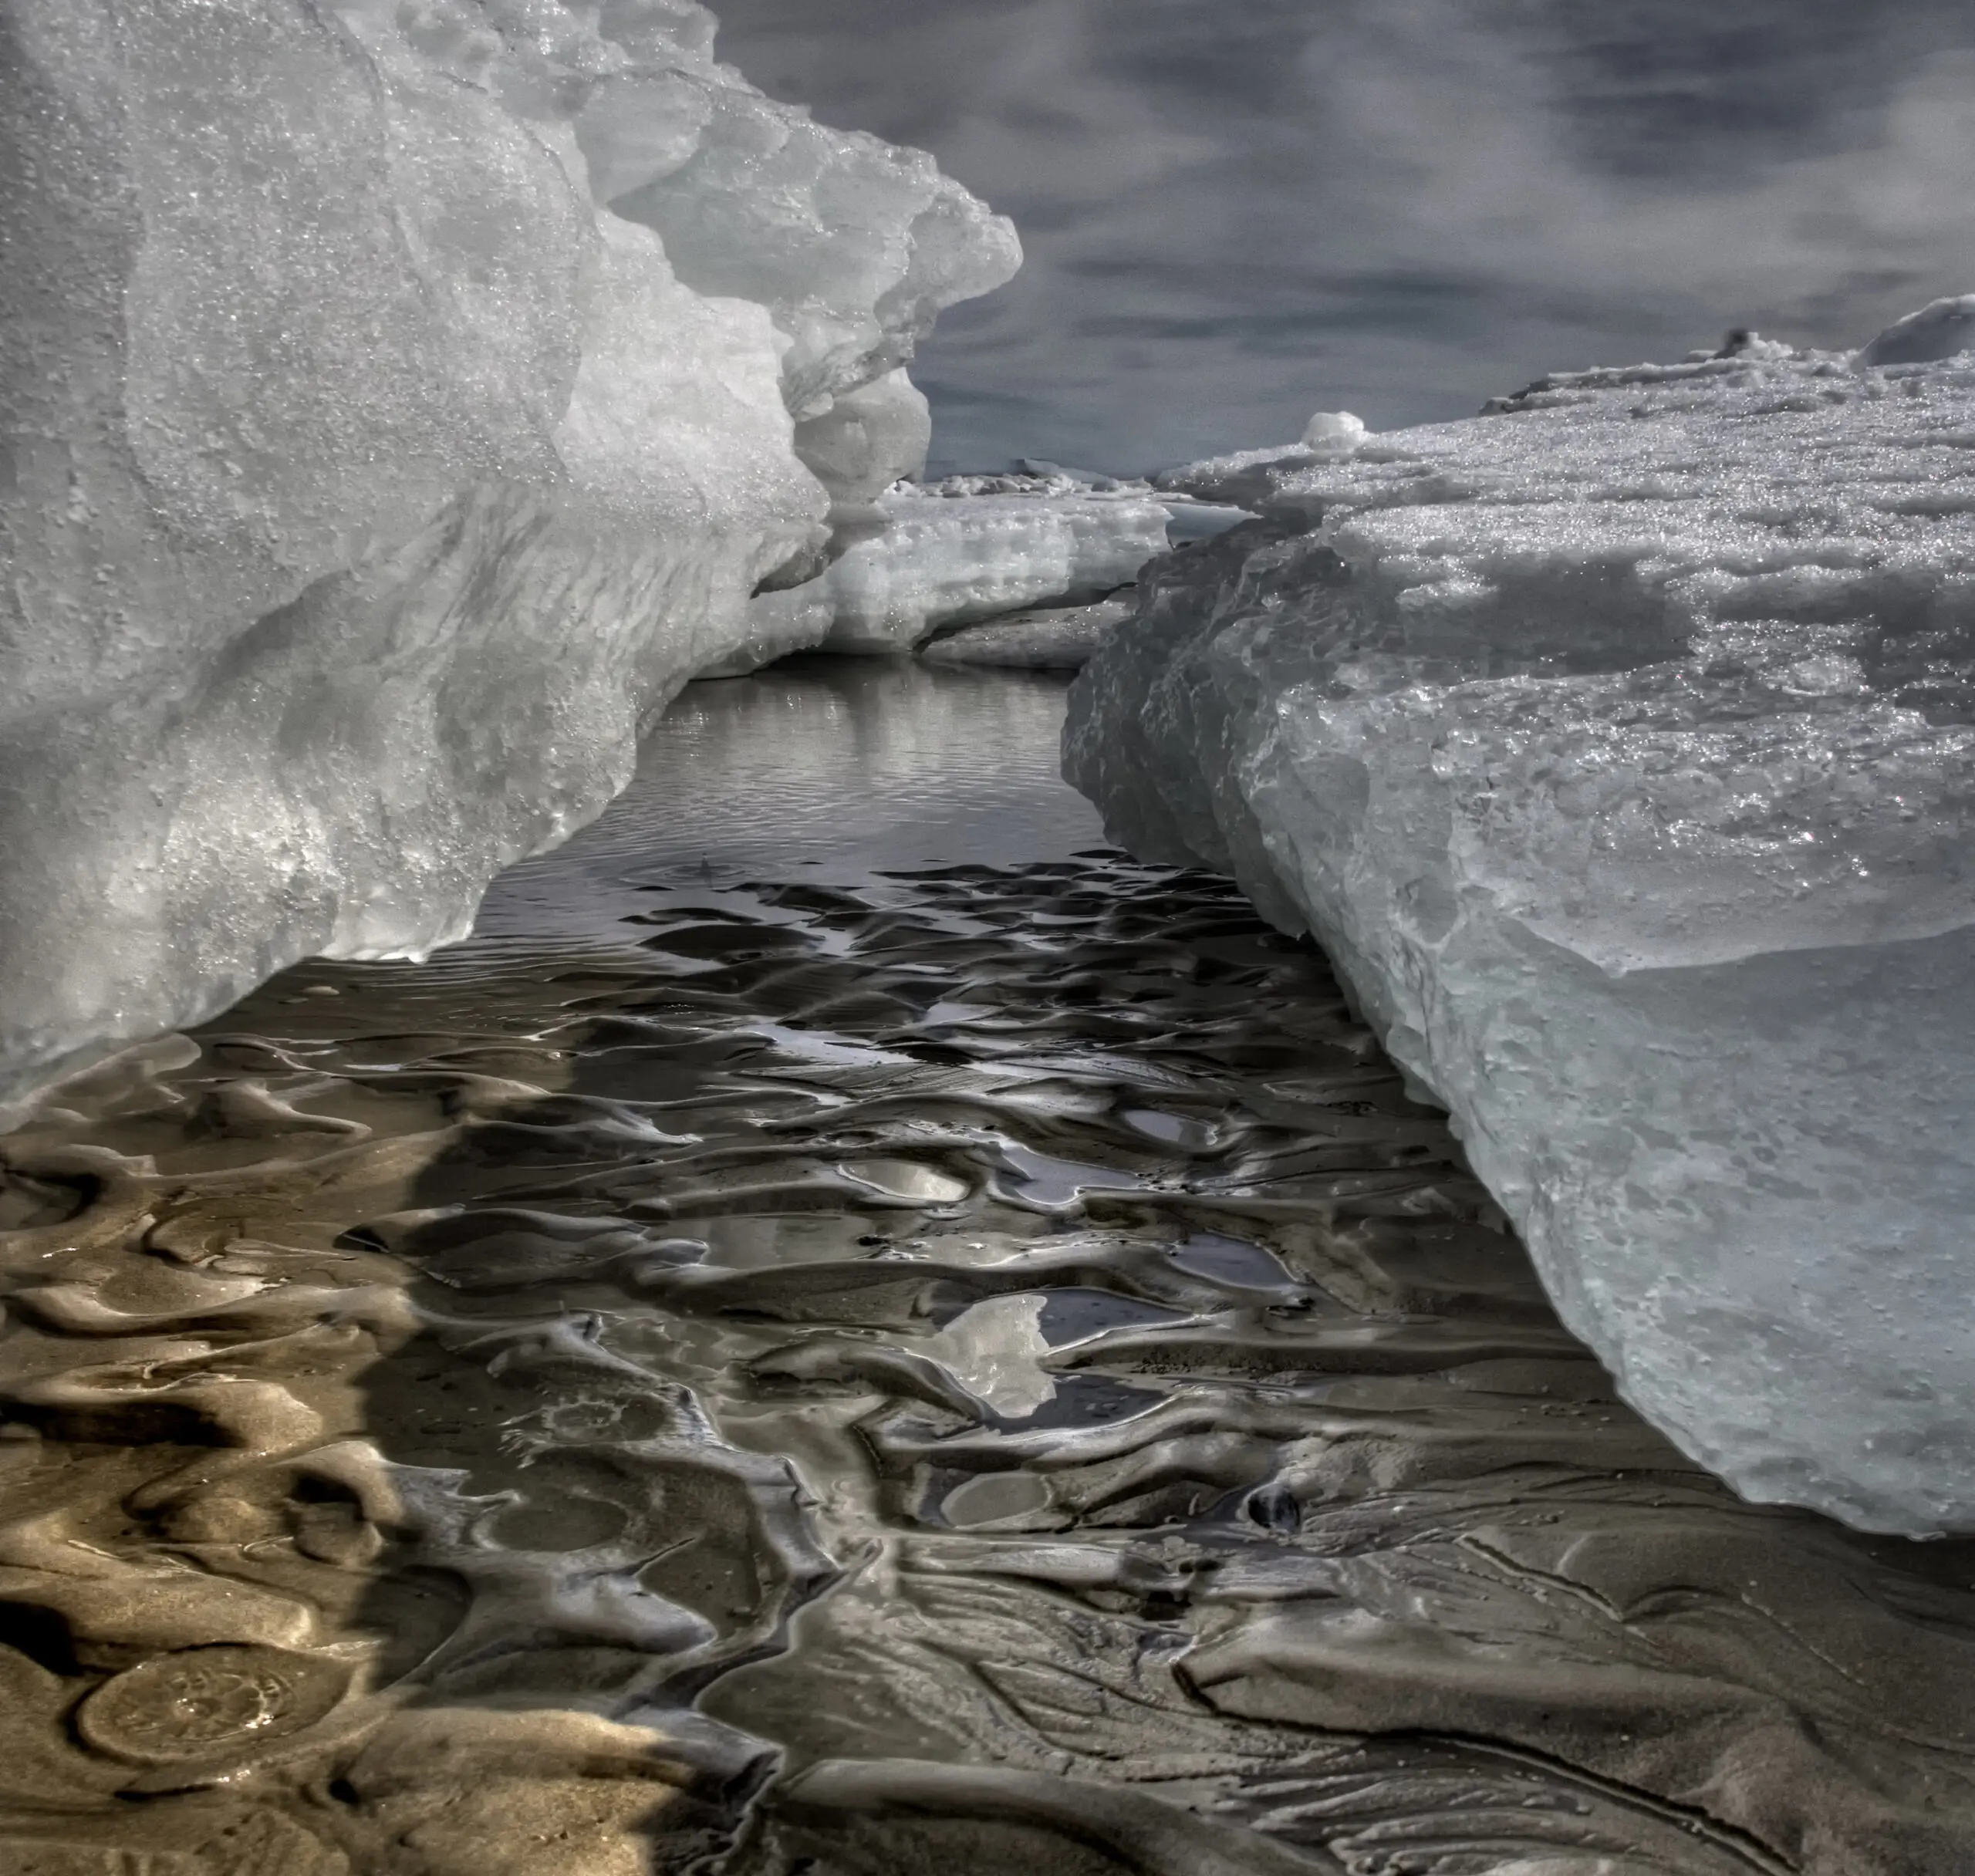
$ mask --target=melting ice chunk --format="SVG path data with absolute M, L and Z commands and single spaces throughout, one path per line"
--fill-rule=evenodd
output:
M 9 170 L 0 395 L 10 474 L 0 498 L 9 575 L 0 592 L 1 1102 L 113 1047 L 205 1016 L 302 956 L 414 956 L 461 935 L 496 870 L 567 838 L 630 779 L 639 736 L 696 672 L 800 643 L 818 624 L 812 609 L 749 601 L 820 556 L 826 516 L 911 467 L 924 441 L 924 405 L 896 370 L 941 306 L 998 285 L 1019 260 L 1014 232 L 919 154 L 818 125 L 714 61 L 711 15 L 674 0 L 616 0 L 607 8 L 268 0 L 250 8 L 18 0 L 0 80 L 0 123 L 63 125 Z
M 1301 440 L 1304 448 L 1326 454 L 1346 455 L 1355 450 L 1365 440 L 1367 432 L 1364 421 L 1350 412 L 1320 411 L 1313 415 L 1306 426 Z
M 1752 1498 L 1808 1503 L 1872 1529 L 1975 1529 L 1975 1322 L 1969 1311 L 1975 1175 L 1975 373 L 1970 300 L 1936 302 L 1855 356 L 1752 342 L 1676 364 L 1547 378 L 1472 420 L 1378 436 L 1322 461 L 1310 447 L 1231 457 L 1163 479 L 1180 493 L 1247 501 L 1268 521 L 1148 569 L 1133 627 L 1106 640 L 1072 691 L 1065 771 L 1140 857 L 1229 872 L 1278 924 L 1316 933 L 1406 1072 L 1448 1105 L 1474 1164 L 1525 1237 L 1558 1304 L 1647 1415 Z

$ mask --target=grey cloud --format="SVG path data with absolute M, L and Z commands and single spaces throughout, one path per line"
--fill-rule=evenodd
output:
M 1124 469 L 1293 436 L 1313 408 L 1353 407 L 1377 427 L 1459 414 L 1545 369 L 1678 354 L 1743 323 L 1815 344 L 1853 343 L 1926 299 L 1975 285 L 1975 13 L 1953 0 L 719 0 L 724 55 L 769 91 L 810 103 L 819 116 L 923 146 L 1021 226 L 1030 260 L 1011 288 L 946 316 L 915 372 L 935 400 L 937 453 L 973 467 L 1031 454 Z

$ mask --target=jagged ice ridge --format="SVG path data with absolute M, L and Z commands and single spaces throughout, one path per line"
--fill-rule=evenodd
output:
M 14 477 L 0 498 L 0 840 L 8 862 L 0 892 L 0 1103 L 109 1047 L 201 1018 L 299 957 L 416 954 L 464 933 L 491 874 L 591 818 L 630 777 L 637 737 L 681 683 L 749 642 L 756 589 L 798 584 L 825 565 L 832 527 L 923 460 L 925 407 L 900 369 L 940 306 L 998 285 L 1019 262 L 1014 231 L 917 154 L 816 125 L 714 60 L 714 17 L 690 0 L 618 0 L 601 10 L 535 0 L 251 0 L 220 8 L 174 0 L 5 0 L 0 134 L 5 140 L 0 415 Z

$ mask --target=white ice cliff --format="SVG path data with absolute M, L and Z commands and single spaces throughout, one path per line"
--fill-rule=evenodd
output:
M 463 932 L 489 876 L 593 815 L 630 775 L 637 736 L 680 685 L 757 631 L 748 596 L 815 572 L 831 517 L 862 509 L 923 450 L 924 407 L 899 371 L 940 306 L 998 285 L 1019 260 L 1013 231 L 917 154 L 815 125 L 713 61 L 714 18 L 690 0 L 615 0 L 602 9 L 534 0 L 251 0 L 204 7 L 172 0 L 3 0 L 0 422 L 10 474 L 0 491 L 0 1100 L 113 1044 L 200 1017 L 301 956 L 413 954 Z
M 1925 363 L 1966 308 L 1946 302 L 1857 355 L 1802 354 L 1747 336 L 1684 365 L 1557 376 L 1464 422 L 1365 438 L 1339 423 L 1293 449 L 1204 464 L 1172 480 L 1194 496 L 1260 504 L 1264 518 L 1147 568 L 1137 616 L 1109 639 L 1072 692 L 1065 770 L 1136 854 L 1230 872 L 1278 923 L 1316 935 L 1406 1071 L 1451 1112 L 1475 1166 L 1527 1239 L 1554 1297 L 1643 1412 L 1750 1498 L 1815 1505 L 1867 1528 L 1914 1533 L 1975 1529 L 1975 354 Z

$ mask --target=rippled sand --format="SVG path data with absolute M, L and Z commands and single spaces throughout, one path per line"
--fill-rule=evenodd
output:
M 1038 779 L 999 798 L 983 779 L 1032 771 L 1061 704 L 1048 687 L 957 690 L 899 676 L 767 680 L 694 697 L 696 781 L 664 764 L 570 855 L 516 874 L 478 940 L 422 966 L 306 967 L 211 1027 L 113 1065 L 1 1146 L 8 1328 L 0 1360 L 0 1871 L 49 1876 L 603 1876 L 651 1870 L 746 1876 L 1264 1876 L 1345 1870 L 1357 1876 L 1959 1876 L 1975 1866 L 1975 1549 L 1862 1538 L 1808 1515 L 1744 1507 L 1639 1423 L 1557 1321 L 1436 1114 L 1412 1105 L 1313 951 L 1267 932 L 1220 882 L 1059 849 L 1084 823 Z M 731 842 L 667 835 L 724 734 L 768 712 L 809 789 L 766 833 L 755 734 L 730 737 Z M 958 865 L 871 865 L 912 843 L 914 802 Z

